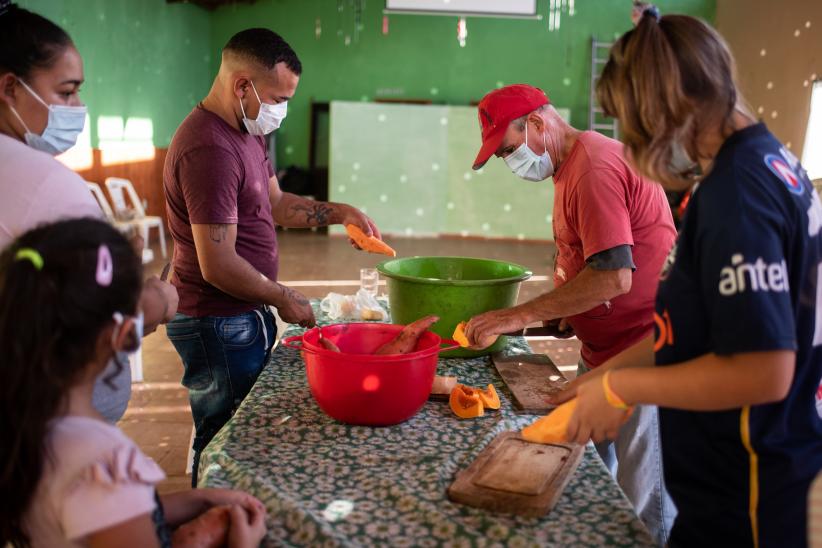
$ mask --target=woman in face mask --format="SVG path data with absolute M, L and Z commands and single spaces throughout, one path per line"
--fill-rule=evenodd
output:
M 85 124 L 86 110 L 77 93 L 84 78 L 81 58 L 67 33 L 43 17 L 0 0 L 0 166 L 0 191 L 4 197 L 0 204 L 0 249 L 32 226 L 64 216 L 103 217 L 100 209 L 79 176 L 52 158 L 72 147 Z
M 819 313 L 822 295 L 822 203 L 799 162 L 766 128 L 749 114 L 737 90 L 733 57 L 719 34 L 699 19 L 676 15 L 660 17 L 658 12 L 646 11 L 636 28 L 615 43 L 597 89 L 604 110 L 619 119 L 625 145 L 639 171 L 670 189 L 682 190 L 699 181 L 688 206 L 677 241 L 660 276 L 655 309 L 655 333 L 585 376 L 558 400 L 577 394 L 577 409 L 569 424 L 569 436 L 577 442 L 614 436 L 635 405 L 659 405 L 663 463 L 667 488 L 679 510 L 670 538 L 670 546 L 806 546 L 807 490 L 822 467 L 822 330 Z
M 22 234 L 37 226 L 69 218 L 90 217 L 102 220 L 103 214 L 82 178 L 53 157 L 71 148 L 84 128 L 87 110 L 77 94 L 84 79 L 82 59 L 68 34 L 46 18 L 21 8 L 6 0 L 0 0 L 0 167 L 0 251 Z M 155 277 L 146 280 L 140 302 L 147 333 L 152 332 L 158 324 L 173 319 L 177 305 L 176 289 Z M 130 397 L 130 370 L 124 367 L 110 384 L 99 382 L 95 392 L 95 406 L 112 423 L 122 417 Z

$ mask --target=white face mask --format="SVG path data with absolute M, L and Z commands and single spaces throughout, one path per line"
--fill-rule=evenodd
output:
M 526 180 L 536 182 L 542 181 L 553 175 L 554 171 L 554 167 L 546 146 L 544 133 L 543 135 L 544 145 L 546 149 L 542 155 L 537 155 L 527 144 L 528 139 L 527 124 L 526 120 L 525 135 L 525 142 L 521 145 L 513 152 L 503 159 L 514 174 Z
M 677 140 L 673 140 L 671 147 L 671 157 L 668 166 L 669 171 L 675 175 L 682 178 L 689 179 L 696 177 L 701 174 L 700 165 L 692 159 L 683 145 Z
M 246 117 L 241 98 L 240 103 L 244 124 L 249 134 L 262 136 L 266 135 L 279 128 L 287 113 L 287 100 L 281 103 L 273 104 L 262 103 L 252 80 L 251 84 L 260 105 L 259 113 L 255 121 Z
M 24 137 L 27 144 L 33 148 L 54 155 L 61 154 L 75 145 L 79 135 L 84 129 L 87 111 L 87 107 L 79 106 L 49 105 L 24 82 L 20 79 L 20 82 L 31 95 L 47 108 L 49 112 L 47 125 L 41 136 L 31 132 L 21 117 L 14 108 L 10 107 L 12 111 L 24 127 L 25 131 Z

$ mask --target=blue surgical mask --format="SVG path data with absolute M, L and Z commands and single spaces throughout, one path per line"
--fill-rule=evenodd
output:
M 513 152 L 503 159 L 514 174 L 526 180 L 536 182 L 542 181 L 553 175 L 554 171 L 554 167 L 551 158 L 547 151 L 547 147 L 544 134 L 543 135 L 545 150 L 542 155 L 537 155 L 527 144 L 528 139 L 527 122 L 526 120 L 525 135 L 525 142 L 521 145 Z
M 19 80 L 23 87 L 35 98 L 49 110 L 47 126 L 41 135 L 31 132 L 21 117 L 14 108 L 10 107 L 13 112 L 25 129 L 24 139 L 29 146 L 52 155 L 57 155 L 66 151 L 75 145 L 78 137 L 84 129 L 87 111 L 86 106 L 49 105 L 24 82 Z
M 252 80 L 251 85 L 260 105 L 259 113 L 256 119 L 252 120 L 246 117 L 244 108 L 241 99 L 240 103 L 244 124 L 249 134 L 261 136 L 266 135 L 279 128 L 287 113 L 287 100 L 281 103 L 273 104 L 263 103 L 260 99 Z

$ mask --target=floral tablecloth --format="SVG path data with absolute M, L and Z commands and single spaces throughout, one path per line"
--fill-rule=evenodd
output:
M 493 547 L 542 546 L 653 546 L 651 538 L 590 444 L 578 469 L 551 514 L 539 519 L 495 514 L 449 502 L 445 491 L 459 470 L 465 469 L 486 445 L 501 431 L 519 429 L 536 418 L 512 412 L 510 394 L 488 358 L 439 360 L 438 374 L 456 375 L 464 384 L 483 386 L 492 382 L 500 393 L 503 408 L 475 420 L 458 420 L 444 402 L 427 402 L 418 414 L 401 425 L 375 428 L 341 424 L 323 414 L 311 396 L 299 352 L 279 346 L 246 400 L 201 456 L 201 486 L 242 488 L 258 497 L 267 506 L 269 531 L 264 546 L 484 546 Z M 505 352 L 529 352 L 524 339 L 513 339 Z M 331 323 L 317 314 L 321 325 Z M 300 333 L 293 328 L 288 335 Z

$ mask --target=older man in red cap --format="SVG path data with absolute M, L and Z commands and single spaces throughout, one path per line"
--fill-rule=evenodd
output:
M 653 328 L 654 301 L 659 274 L 677 235 L 663 188 L 642 178 L 625 158 L 622 144 L 599 133 L 574 129 L 558 113 L 542 90 L 528 85 L 511 85 L 488 93 L 479 105 L 479 118 L 482 131 L 482 146 L 473 167 L 479 170 L 492 155 L 502 158 L 515 174 L 526 180 L 537 182 L 554 177 L 553 227 L 557 250 L 554 273 L 554 289 L 530 301 L 508 309 L 491 311 L 471 319 L 465 332 L 471 342 L 487 341 L 502 333 L 512 332 L 538 321 L 556 324 L 560 332 L 570 326 L 582 343 L 580 373 L 587 372 L 646 337 Z M 657 412 L 655 407 L 638 408 L 614 442 L 596 447 L 655 538 L 664 545 L 675 513 L 662 481 Z

